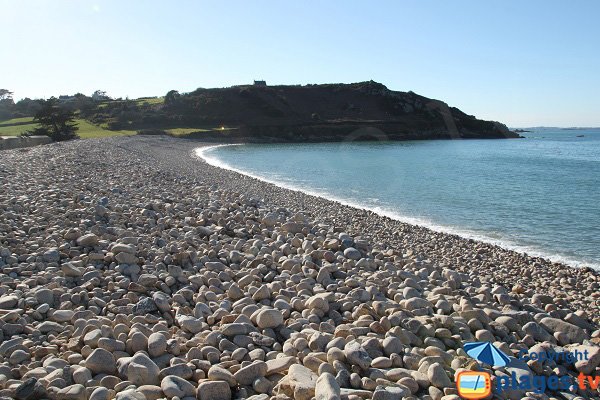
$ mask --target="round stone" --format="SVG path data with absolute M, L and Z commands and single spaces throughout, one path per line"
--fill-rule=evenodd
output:
M 280 310 L 273 309 L 267 309 L 259 312 L 257 316 L 257 324 L 261 329 L 270 328 L 275 328 L 283 324 L 283 316 Z

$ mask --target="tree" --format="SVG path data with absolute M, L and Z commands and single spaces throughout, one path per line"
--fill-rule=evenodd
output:
M 63 141 L 78 138 L 76 132 L 78 128 L 74 122 L 75 117 L 75 113 L 60 107 L 57 98 L 53 97 L 47 100 L 38 100 L 42 108 L 34 115 L 34 122 L 40 123 L 40 127 L 35 129 L 30 133 L 33 135 L 44 135 L 48 136 L 55 141 Z
M 75 100 L 74 107 L 80 111 L 80 115 L 86 118 L 92 116 L 97 110 L 97 104 L 92 98 L 80 93 L 74 95 Z
M 34 116 L 41 108 L 39 101 L 28 98 L 25 98 L 18 101 L 15 105 L 15 109 L 18 114 L 22 114 L 19 116 Z
M 0 119 L 4 119 L 11 118 L 13 114 L 14 108 L 14 102 L 12 98 L 13 93 L 6 89 L 0 89 Z
M 0 89 L 0 101 L 11 100 L 12 100 L 12 97 L 13 93 L 6 89 Z
M 170 90 L 165 96 L 164 100 L 164 104 L 168 107 L 170 107 L 176 105 L 177 101 L 180 97 L 181 96 L 179 92 L 175 90 Z
M 92 95 L 92 99 L 95 101 L 101 101 L 110 100 L 110 98 L 111 97 L 107 96 L 106 91 L 98 90 L 96 90 Z

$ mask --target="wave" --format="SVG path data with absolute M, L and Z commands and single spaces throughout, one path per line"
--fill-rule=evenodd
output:
M 405 223 L 425 227 L 437 232 L 454 235 L 494 245 L 520 253 L 525 253 L 530 256 L 543 258 L 553 262 L 560 263 L 574 267 L 590 267 L 600 271 L 600 264 L 586 262 L 556 253 L 551 253 L 533 246 L 523 245 L 504 238 L 495 238 L 490 235 L 463 228 L 441 225 L 427 219 L 403 215 L 394 210 L 383 207 L 368 205 L 355 200 L 336 196 L 324 190 L 320 191 L 294 183 L 262 176 L 233 166 L 211 154 L 215 149 L 228 146 L 239 146 L 244 144 L 222 144 L 210 146 L 195 148 L 196 155 L 209 165 L 238 173 L 285 189 L 301 192 L 305 194 L 340 203 L 347 206 L 370 211 L 378 215 L 390 218 Z

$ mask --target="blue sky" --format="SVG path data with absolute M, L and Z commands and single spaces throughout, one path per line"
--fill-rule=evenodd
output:
M 501 1 L 460 0 L 454 1 L 405 0 L 372 2 L 347 0 L 317 1 L 198 1 L 0 0 L 1 47 L 0 87 L 14 91 L 16 98 L 29 97 L 33 98 L 81 92 L 89 95 L 98 88 L 117 98 L 163 95 L 170 89 L 189 91 L 199 87 L 221 87 L 264 79 L 270 84 L 295 84 L 363 81 L 373 79 L 395 90 L 411 91 L 442 100 L 480 118 L 499 120 L 511 126 L 600 126 L 600 44 L 600 1 L 505 0 Z

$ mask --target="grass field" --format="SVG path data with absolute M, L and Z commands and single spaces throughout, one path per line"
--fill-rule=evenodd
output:
M 0 128 L 1 126 L 14 125 L 25 124 L 32 123 L 33 119 L 33 117 L 24 117 L 20 118 L 16 118 L 8 120 L 2 121 L 0 121 Z
M 195 132 L 207 132 L 211 131 L 211 129 L 199 128 L 174 128 L 170 129 L 166 129 L 167 132 L 174 136 L 182 136 Z
M 136 131 L 132 130 L 111 131 L 95 125 L 83 119 L 76 119 L 75 122 L 79 129 L 77 133 L 80 137 L 85 139 L 90 138 L 98 138 L 123 135 L 131 135 L 136 133 Z M 37 127 L 37 124 L 33 123 L 31 117 L 27 117 L 3 121 L 0 121 L 0 136 L 16 136 Z
M 136 130 L 125 130 L 113 131 L 104 129 L 85 120 L 81 119 L 76 119 L 76 123 L 79 128 L 77 133 L 82 139 L 93 138 L 98 138 L 114 136 L 131 135 L 136 134 Z
M 133 101 L 135 101 L 137 105 L 144 105 L 142 104 L 147 103 L 150 105 L 163 104 L 164 100 L 164 97 L 147 97 L 145 98 L 139 98 L 135 100 Z
M 83 139 L 127 135 L 132 135 L 136 134 L 136 130 L 124 130 L 114 131 L 107 129 L 105 125 L 101 126 L 95 125 L 84 119 L 75 119 L 75 122 L 79 129 L 76 133 Z M 25 117 L 23 118 L 17 118 L 9 120 L 0 121 L 0 136 L 17 136 L 28 131 L 35 129 L 38 125 L 34 123 L 32 117 Z M 188 127 L 182 128 L 175 128 L 165 129 L 170 135 L 182 137 L 197 132 L 225 132 L 237 129 L 229 127 L 204 127 L 198 128 Z M 158 100 L 162 101 L 162 98 L 153 98 L 152 100 Z
M 30 117 L 26 117 L 22 118 L 16 118 L 4 121 L 0 121 L 0 136 L 16 136 L 27 131 L 34 129 L 37 125 L 32 122 L 34 118 Z
M 158 105 L 164 103 L 164 97 L 143 97 L 136 99 L 129 100 L 133 102 L 138 106 L 151 105 Z M 121 103 L 125 100 L 108 100 L 100 103 L 96 106 L 100 109 L 108 108 L 109 103 Z

